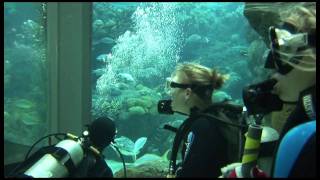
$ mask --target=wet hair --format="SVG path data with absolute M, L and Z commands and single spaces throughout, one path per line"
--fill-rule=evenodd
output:
M 316 7 L 315 3 L 310 3 L 308 4 L 298 4 L 294 6 L 291 6 L 284 11 L 280 12 L 280 18 L 282 22 L 284 22 L 288 23 L 292 25 L 296 28 L 297 32 L 304 33 L 316 33 L 316 11 L 315 7 Z M 295 64 L 286 60 L 287 59 L 281 59 L 284 61 L 295 68 L 304 71 L 316 71 L 316 47 L 312 47 L 310 46 L 303 50 L 298 52 L 294 54 L 290 54 L 283 52 L 278 52 L 282 55 L 287 56 L 294 56 L 294 58 L 304 57 L 308 57 L 307 60 L 299 60 L 299 64 Z
M 287 22 L 295 26 L 296 29 L 300 32 L 307 32 L 309 33 L 316 30 L 316 14 L 315 3 L 314 5 L 310 4 L 309 6 L 304 6 L 301 4 L 297 4 L 299 5 L 292 6 L 285 11 L 280 12 L 280 17 L 282 22 Z
M 223 75 L 219 73 L 216 69 L 211 69 L 202 65 L 194 63 L 180 63 L 182 64 L 178 64 L 174 72 L 174 76 L 177 73 L 184 73 L 187 77 L 188 83 L 190 84 L 202 86 L 208 86 L 207 90 L 205 91 L 209 90 L 211 92 L 208 94 L 199 92 L 197 93 L 200 98 L 206 98 L 211 97 L 212 93 L 215 89 L 220 89 L 226 80 L 228 79 L 228 75 Z

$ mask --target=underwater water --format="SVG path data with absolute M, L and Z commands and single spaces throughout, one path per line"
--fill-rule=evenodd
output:
M 42 3 L 4 3 L 4 139 L 14 143 L 26 145 L 31 145 L 43 135 L 48 133 L 48 123 L 46 119 L 47 114 L 47 66 L 45 44 L 45 32 L 43 14 L 43 8 Z
M 241 89 L 252 81 L 256 75 L 251 72 L 252 64 L 248 50 L 252 42 L 258 37 L 249 25 L 243 14 L 244 3 L 134 3 L 130 7 L 129 3 L 93 3 L 92 46 L 92 96 L 92 117 L 108 116 L 115 120 L 118 131 L 117 140 L 128 164 L 132 169 L 134 175 L 139 176 L 140 171 L 147 163 L 150 169 L 144 170 L 157 177 L 162 177 L 162 169 L 167 168 L 168 162 L 166 155 L 172 146 L 174 134 L 161 128 L 167 123 L 177 127 L 182 123 L 185 117 L 180 115 L 168 116 L 157 113 L 157 102 L 161 99 L 169 98 L 164 91 L 165 78 L 169 76 L 178 63 L 193 62 L 214 68 L 224 74 L 229 74 L 230 78 L 222 88 L 214 93 L 215 102 L 228 99 L 237 103 L 242 103 Z M 106 148 L 104 153 L 114 172 L 121 173 L 122 164 L 120 159 L 111 148 Z M 265 50 L 266 46 L 260 46 L 261 51 Z
M 133 169 L 139 167 L 145 173 L 155 177 L 163 177 L 164 169 L 168 168 L 168 154 L 173 142 L 174 134 L 162 128 L 165 123 L 177 127 L 183 122 L 186 117 L 181 115 L 160 115 L 157 110 L 157 104 L 159 100 L 169 98 L 164 89 L 165 81 L 178 63 L 193 62 L 214 68 L 223 74 L 227 74 L 231 77 L 222 88 L 214 93 L 215 102 L 227 99 L 242 104 L 242 88 L 256 80 L 263 77 L 258 69 L 261 65 L 257 60 L 267 47 L 258 41 L 259 37 L 249 24 L 243 14 L 244 8 L 244 3 L 216 3 L 212 2 L 194 3 L 155 3 L 151 2 L 135 3 L 106 3 L 97 2 L 92 4 L 92 42 L 91 46 L 92 112 L 92 119 L 102 116 L 109 116 L 115 121 L 118 132 L 116 141 L 125 157 L 128 167 Z M 4 34 L 4 127 L 4 140 L 29 146 L 45 134 L 48 134 L 47 109 L 47 71 L 44 9 L 42 3 L 5 3 L 4 12 Z M 112 148 L 108 147 L 103 152 L 114 173 L 121 173 L 122 164 L 120 159 Z M 139 174 L 138 169 L 135 173 Z

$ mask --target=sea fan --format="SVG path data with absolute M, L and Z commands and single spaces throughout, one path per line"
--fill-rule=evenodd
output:
M 145 144 L 147 140 L 147 138 L 145 137 L 141 137 L 139 138 L 134 142 L 130 139 L 128 137 L 122 136 L 120 137 L 115 139 L 116 146 L 117 146 L 122 154 L 128 156 L 133 156 L 135 162 L 136 160 L 136 156 L 140 153 L 140 149 L 142 149 Z M 110 146 L 114 149 L 115 151 L 114 147 Z

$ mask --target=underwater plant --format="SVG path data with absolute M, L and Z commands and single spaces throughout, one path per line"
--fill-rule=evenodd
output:
M 147 140 L 147 138 L 145 137 L 141 137 L 139 138 L 134 142 L 130 139 L 128 137 L 122 136 L 120 137 L 115 139 L 116 146 L 117 146 L 122 154 L 128 156 L 132 156 L 135 163 L 137 155 L 140 153 L 140 149 L 144 146 Z M 117 150 L 115 148 L 111 146 L 115 151 Z
M 167 167 L 167 163 L 169 163 L 168 156 L 169 151 L 170 153 L 170 149 L 169 149 L 161 156 L 154 154 L 149 153 L 145 154 L 132 163 L 125 163 L 128 168 L 127 170 L 130 172 L 133 171 L 139 171 L 139 169 L 145 165 L 146 165 L 150 168 L 155 170 L 157 166 L 161 166 L 162 167 L 164 163 L 166 168 Z M 116 177 L 121 177 L 121 171 L 123 167 L 123 166 L 122 162 L 120 162 L 112 160 L 107 160 L 107 164 L 109 165 L 112 170 L 113 174 L 115 174 Z M 129 177 L 131 177 L 130 174 Z M 120 176 L 119 174 L 120 172 Z

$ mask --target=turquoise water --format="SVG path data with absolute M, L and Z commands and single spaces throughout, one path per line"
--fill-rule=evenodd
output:
M 167 162 L 164 154 L 171 148 L 174 134 L 160 128 L 166 123 L 178 127 L 186 117 L 178 115 L 172 116 L 159 115 L 157 111 L 157 103 L 160 99 L 169 98 L 164 90 L 165 79 L 170 75 L 176 65 L 183 62 L 193 62 L 217 69 L 221 73 L 231 75 L 229 79 L 220 91 L 215 94 L 215 100 L 222 100 L 226 98 L 238 103 L 242 103 L 241 89 L 256 77 L 252 70 L 259 65 L 250 61 L 254 55 L 255 49 L 250 48 L 253 42 L 259 38 L 243 15 L 244 3 L 148 3 L 92 3 L 92 44 L 91 48 L 92 80 L 92 117 L 108 116 L 114 119 L 117 125 L 119 139 L 122 143 L 126 161 L 133 167 L 146 163 L 162 161 Z M 4 110 L 5 140 L 30 145 L 43 135 L 48 133 L 46 117 L 47 109 L 47 71 L 45 32 L 44 10 L 42 3 L 5 3 L 5 22 L 4 55 L 5 71 L 4 75 L 5 95 L 4 100 L 5 106 Z M 115 173 L 121 168 L 120 159 L 112 149 L 108 147 L 103 153 L 109 160 Z M 261 51 L 267 47 L 261 45 Z
M 133 168 L 135 161 L 146 163 L 156 161 L 171 147 L 174 134 L 160 128 L 166 123 L 178 127 L 183 121 L 185 117 L 176 115 L 172 116 L 159 115 L 157 111 L 157 103 L 159 99 L 169 98 L 164 91 L 165 80 L 171 73 L 176 65 L 183 62 L 195 62 L 213 68 L 224 74 L 229 74 L 230 78 L 221 90 L 216 92 L 215 97 L 216 101 L 227 98 L 237 103 L 242 103 L 241 89 L 252 81 L 253 76 L 250 72 L 250 59 L 248 51 L 250 44 L 258 37 L 252 29 L 243 15 L 244 3 L 143 3 L 128 7 L 118 4 L 122 10 L 109 4 L 93 3 L 93 36 L 92 67 L 94 80 L 92 86 L 93 92 L 93 117 L 104 115 L 111 117 L 117 122 L 118 134 L 122 136 L 119 140 L 128 144 L 125 148 L 126 160 Z M 119 159 L 111 149 L 107 148 L 104 155 L 113 160 L 112 164 L 114 171 L 118 171 L 122 166 Z M 146 142 L 142 146 L 138 153 L 133 153 L 134 145 L 139 138 L 146 138 Z M 156 155 L 150 158 L 148 154 Z
M 42 3 L 5 3 L 4 10 L 4 118 L 4 140 L 25 145 L 31 145 L 43 135 L 48 133 L 47 110 L 47 81 L 48 83 L 46 53 L 45 47 L 46 45 L 45 38 L 45 25 L 43 19 Z

